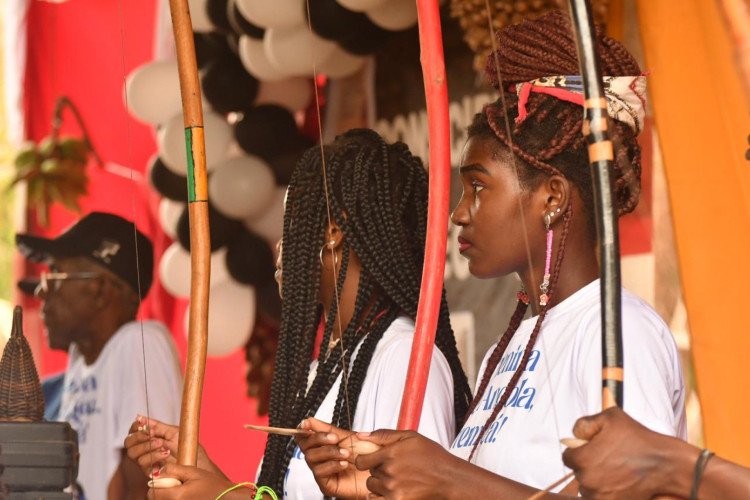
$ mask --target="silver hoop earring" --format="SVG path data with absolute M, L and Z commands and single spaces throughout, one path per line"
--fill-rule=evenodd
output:
M 323 258 L 323 252 L 325 251 L 326 247 L 328 244 L 332 245 L 335 244 L 335 241 L 332 241 L 323 245 L 319 253 L 319 259 L 321 264 L 321 268 L 325 269 L 329 269 L 324 265 Z M 333 252 L 334 262 L 334 268 L 335 270 L 338 266 L 338 254 L 331 248 L 332 254 Z

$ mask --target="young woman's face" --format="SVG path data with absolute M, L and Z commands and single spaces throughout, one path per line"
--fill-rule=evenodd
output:
M 463 188 L 463 194 L 451 217 L 452 223 L 462 228 L 459 234 L 459 248 L 462 255 L 468 259 L 470 272 L 478 278 L 490 278 L 521 271 L 529 262 L 526 240 L 534 248 L 540 230 L 543 238 L 544 227 L 539 227 L 542 219 L 531 207 L 531 196 L 523 191 L 518 182 L 512 160 L 506 149 L 498 153 L 498 143 L 492 139 L 472 138 L 465 145 L 460 166 L 460 176 Z M 521 217 L 523 207 L 524 224 Z

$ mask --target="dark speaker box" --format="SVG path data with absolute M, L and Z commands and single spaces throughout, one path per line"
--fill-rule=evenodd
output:
M 71 499 L 70 495 L 55 492 L 60 492 L 75 482 L 77 476 L 78 456 L 78 442 L 76 432 L 66 422 L 0 422 L 0 464 L 4 468 L 0 481 L 13 495 L 24 493 L 32 496 L 13 496 L 9 498 L 27 499 L 55 499 L 60 498 Z M 39 497 L 39 491 L 49 492 Z
M 7 496 L 7 500 L 73 500 L 73 495 L 69 493 L 53 492 L 27 491 L 29 492 L 17 492 L 11 493 Z

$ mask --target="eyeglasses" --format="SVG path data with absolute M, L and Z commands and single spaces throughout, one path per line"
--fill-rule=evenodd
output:
M 94 279 L 101 278 L 103 274 L 96 272 L 81 272 L 71 273 L 42 271 L 40 275 L 40 279 L 39 283 L 34 291 L 34 295 L 37 296 L 48 293 L 51 291 L 56 292 L 59 290 L 62 285 L 63 281 L 81 279 Z

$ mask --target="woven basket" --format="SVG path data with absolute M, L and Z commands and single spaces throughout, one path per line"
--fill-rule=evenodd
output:
M 41 421 L 44 417 L 45 403 L 39 378 L 30 347 L 23 334 L 22 319 L 22 308 L 17 306 L 14 310 L 11 334 L 0 361 L 0 421 Z

